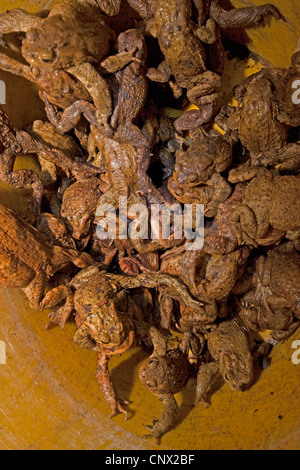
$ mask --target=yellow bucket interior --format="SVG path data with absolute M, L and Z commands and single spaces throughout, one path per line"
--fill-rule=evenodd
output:
M 299 420 L 300 390 L 299 386 L 300 366 L 292 363 L 293 342 L 300 339 L 300 330 L 291 338 L 273 348 L 269 365 L 260 375 L 251 389 L 246 392 L 232 392 L 225 383 L 211 395 L 211 407 L 193 406 L 194 392 L 192 383 L 176 397 L 180 406 L 178 425 L 164 436 L 159 447 L 152 441 L 141 438 L 148 431 L 143 427 L 161 414 L 161 403 L 138 382 L 138 368 L 147 355 L 140 348 L 134 348 L 121 357 L 114 357 L 110 364 L 112 378 L 119 395 L 130 402 L 131 417 L 127 422 L 122 415 L 109 419 L 109 406 L 100 393 L 95 375 L 97 354 L 80 349 L 72 341 L 76 326 L 69 322 L 63 332 L 59 328 L 46 332 L 47 312 L 34 312 L 29 309 L 27 300 L 21 291 L 1 288 L 0 293 L 0 340 L 6 344 L 6 364 L 0 364 L 0 449 L 67 450 L 122 450 L 147 450 L 278 449 L 300 449 L 300 424 Z M 296 48 L 300 34 L 299 0 L 271 0 L 286 17 L 287 23 L 271 21 L 265 28 L 248 30 L 249 42 L 248 47 L 275 66 L 289 67 L 290 57 Z M 7 103 L 4 107 L 16 126 L 20 128 L 45 117 L 43 104 L 39 98 L 35 86 L 11 75 L 0 72 L 0 77 L 7 85 Z M 231 89 L 248 75 L 257 71 L 262 66 L 252 61 L 234 60 L 227 64 L 224 76 L 224 88 L 230 101 L 232 97 Z M 30 193 L 0 184 L 0 202 L 12 208 L 25 209 Z M 1 0 L 0 11 L 20 7 L 32 12 L 50 8 L 55 2 L 44 0 L 29 1 L 15 0 Z M 38 168 L 34 160 L 22 157 L 17 160 L 17 168 Z M 263 0 L 256 0 L 251 2 L 232 0 L 233 5 L 238 7 L 263 4 Z

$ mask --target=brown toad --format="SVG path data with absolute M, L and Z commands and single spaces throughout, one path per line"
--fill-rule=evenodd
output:
M 5 183 L 14 185 L 18 188 L 32 188 L 33 193 L 30 210 L 28 216 L 28 220 L 32 221 L 40 211 L 43 192 L 43 183 L 40 177 L 33 171 L 29 169 L 14 170 L 14 166 L 17 156 L 21 154 L 37 154 L 40 158 L 57 167 L 69 174 L 71 172 L 79 178 L 83 175 L 88 176 L 99 173 L 97 169 L 94 169 L 87 165 L 74 160 L 64 152 L 56 148 L 47 142 L 39 140 L 36 135 L 31 136 L 28 132 L 17 130 L 13 125 L 10 119 L 0 106 L 0 125 L 1 135 L 0 150 L 1 154 L 0 163 L 0 180 Z
M 219 204 L 223 203 L 231 194 L 232 188 L 220 174 L 225 171 L 230 167 L 232 160 L 232 145 L 230 141 L 220 136 L 213 136 L 209 135 L 200 137 L 192 141 L 187 151 L 181 150 L 176 151 L 176 160 L 173 175 L 168 184 L 169 191 L 180 202 L 186 204 L 204 204 L 205 208 L 204 212 L 207 217 L 215 217 Z
M 31 308 L 38 310 L 45 308 L 42 300 L 49 280 L 55 273 L 71 263 L 82 268 L 89 266 L 93 263 L 92 257 L 85 253 L 80 253 L 73 249 L 53 245 L 49 242 L 34 228 L 25 222 L 4 206 L 0 205 L 1 222 L 0 233 L 0 258 L 1 262 L 0 279 L 1 285 L 6 287 L 21 288 L 25 293 L 30 303 Z
M 136 213 L 131 214 L 129 209 L 137 204 L 145 210 L 149 221 L 149 205 L 154 204 L 161 205 L 159 204 L 169 205 L 160 191 L 153 183 L 147 173 L 150 162 L 150 150 L 144 146 L 137 149 L 127 142 L 119 142 L 106 136 L 92 128 L 90 139 L 93 143 L 92 147 L 97 147 L 100 155 L 102 156 L 104 167 L 106 170 L 106 180 L 108 184 L 108 188 L 101 197 L 99 201 L 99 207 L 96 215 L 95 222 L 104 229 L 102 226 L 103 217 L 109 208 L 117 211 L 121 205 L 125 204 L 124 210 L 131 221 L 137 217 Z M 152 237 L 150 241 L 147 233 L 144 237 L 130 237 L 131 245 L 141 254 L 153 252 L 159 249 L 169 248 L 173 244 L 178 244 L 178 240 L 157 238 Z M 148 224 L 144 224 L 145 231 L 149 229 Z M 113 237 L 115 240 L 115 233 Z
M 146 67 L 147 49 L 145 40 L 143 34 L 136 29 L 131 29 L 120 34 L 117 41 L 118 45 L 118 54 L 107 58 L 102 64 L 110 73 L 115 73 L 118 84 L 117 102 L 112 115 L 110 124 L 114 132 L 114 139 L 123 142 L 128 142 L 137 147 L 146 146 L 150 145 L 137 125 L 140 114 L 146 102 L 148 94 L 148 82 L 146 76 Z
M 144 18 L 149 22 L 148 28 L 158 39 L 160 47 L 165 57 L 165 61 L 156 69 L 150 69 L 147 74 L 151 80 L 162 82 L 169 82 L 172 75 L 175 79 L 176 84 L 170 83 L 176 95 L 180 94 L 179 88 L 186 88 L 189 100 L 200 108 L 198 112 L 194 110 L 186 113 L 176 121 L 175 126 L 178 130 L 192 129 L 210 120 L 215 110 L 216 101 L 220 95 L 217 91 L 220 85 L 220 75 L 208 69 L 207 56 L 205 45 L 211 46 L 214 50 L 214 60 L 213 69 L 222 74 L 223 68 L 223 48 L 221 44 L 219 28 L 224 29 L 228 28 L 251 27 L 263 22 L 266 17 L 272 16 L 278 19 L 284 19 L 280 13 L 274 6 L 269 4 L 253 7 L 225 11 L 219 4 L 219 0 L 212 0 L 211 2 L 195 0 L 192 2 L 188 0 L 156 0 L 129 0 L 130 5 Z M 199 13 L 199 25 L 192 21 L 192 3 L 194 3 Z
M 165 61 L 156 69 L 149 69 L 148 76 L 151 80 L 161 82 L 169 82 L 172 76 L 176 79 L 176 86 L 187 90 L 189 100 L 201 108 L 195 117 L 195 111 L 191 123 L 187 116 L 184 119 L 184 127 L 181 117 L 175 126 L 177 130 L 194 127 L 197 120 L 197 126 L 209 121 L 213 113 L 216 99 L 220 95 L 215 91 L 221 84 L 220 76 L 207 70 L 205 48 L 203 43 L 214 43 L 217 38 L 217 28 L 215 22 L 209 18 L 205 26 L 198 26 L 192 22 L 192 15 L 191 2 L 187 0 L 158 0 L 155 15 L 155 23 L 156 35 L 161 49 L 165 57 Z
M 258 332 L 267 329 L 273 330 L 271 336 L 278 341 L 286 339 L 294 333 L 300 325 L 300 291 L 299 287 L 300 273 L 300 256 L 291 243 L 286 243 L 269 251 L 267 256 L 262 256 L 257 260 L 255 273 L 249 273 L 252 278 L 252 286 L 249 291 L 245 284 L 247 291 L 242 298 L 242 304 L 243 308 L 239 311 L 239 316 L 247 327 L 252 331 Z M 243 285 L 238 285 L 233 289 L 233 293 L 243 294 Z
M 1 54 L 0 67 L 7 71 L 20 75 L 36 83 L 40 90 L 41 97 L 45 100 L 48 117 L 51 122 L 57 126 L 60 131 L 66 132 L 77 125 L 82 114 L 91 122 L 97 125 L 104 125 L 108 130 L 108 120 L 112 112 L 112 101 L 110 91 L 106 82 L 97 71 L 93 64 L 97 65 L 109 54 L 111 46 L 115 38 L 115 33 L 106 25 L 105 18 L 100 12 L 98 3 L 93 0 L 58 2 L 46 18 L 30 14 L 23 10 L 16 9 L 0 15 L 0 33 L 5 34 L 12 32 L 25 32 L 26 36 L 22 43 L 22 55 L 30 65 L 29 68 Z M 65 110 L 62 115 L 56 111 L 56 106 Z
M 108 368 L 109 361 L 112 356 L 124 352 L 131 347 L 138 336 L 147 337 L 150 326 L 143 322 L 143 315 L 140 309 L 129 295 L 129 290 L 144 287 L 149 289 L 167 285 L 168 293 L 172 298 L 176 298 L 199 314 L 203 314 L 202 304 L 192 298 L 184 284 L 172 277 L 160 274 L 143 274 L 133 277 L 111 274 L 101 271 L 99 267 L 94 266 L 80 272 L 67 286 L 62 285 L 55 288 L 46 295 L 43 304 L 44 308 L 53 308 L 61 302 L 64 296 L 68 299 L 65 307 L 50 314 L 51 321 L 50 326 L 57 324 L 63 328 L 69 315 L 75 310 L 77 314 L 77 321 L 78 329 L 73 340 L 80 346 L 98 353 L 97 377 L 102 393 L 112 408 L 112 417 L 119 412 L 123 413 L 127 416 L 123 401 L 119 399 L 112 384 Z M 75 289 L 75 293 L 71 291 Z
M 239 244 L 246 244 L 254 246 L 263 245 L 269 245 L 281 240 L 288 231 L 291 237 L 293 232 L 299 231 L 300 225 L 300 180 L 299 176 L 290 175 L 284 176 L 275 176 L 268 170 L 261 168 L 253 179 L 248 183 L 244 189 L 245 192 L 242 203 L 230 212 L 228 219 L 228 223 Z
M 91 235 L 91 230 L 93 218 L 96 212 L 99 200 L 102 194 L 101 189 L 101 183 L 99 179 L 95 178 L 90 178 L 90 179 L 77 182 L 69 186 L 64 193 L 61 206 L 60 216 L 65 223 L 73 239 L 86 245 Z
M 275 89 L 271 81 L 264 77 L 255 79 L 249 83 L 242 99 L 242 105 L 229 117 L 228 124 L 229 128 L 236 130 L 243 145 L 250 153 L 251 161 L 252 165 L 260 165 L 264 166 L 282 164 L 282 169 L 290 166 L 289 161 L 293 163 L 299 153 L 299 144 L 288 144 L 288 127 L 282 120 L 282 116 L 276 96 Z
M 166 252 L 162 257 L 161 268 L 161 272 L 178 277 L 187 285 L 193 296 L 205 304 L 205 316 L 201 319 L 203 324 L 211 324 L 215 321 L 218 314 L 218 309 L 215 303 L 226 301 L 237 280 L 241 277 L 247 264 L 252 249 L 244 247 L 226 255 L 208 255 L 204 250 L 194 251 L 188 251 L 179 254 Z M 168 317 L 168 312 L 161 311 L 163 317 Z M 168 323 L 168 319 L 163 319 Z
M 210 405 L 206 399 L 206 395 L 212 382 L 216 376 L 221 375 L 232 390 L 244 391 L 251 385 L 254 379 L 254 368 L 253 359 L 247 334 L 234 318 L 221 323 L 207 335 L 208 349 L 214 361 L 202 364 L 199 369 L 197 380 L 196 398 L 195 403 L 197 405 L 201 401 L 206 407 Z
M 49 213 L 41 213 L 37 219 L 35 226 L 40 233 L 50 242 L 53 244 L 71 248 L 76 250 L 76 245 L 70 234 L 69 234 L 66 226 L 64 222 L 61 218 Z
M 141 367 L 139 373 L 139 377 L 141 381 L 147 388 L 152 393 L 163 403 L 163 413 L 159 420 L 154 420 L 152 426 L 145 426 L 151 431 L 150 435 L 145 437 L 154 437 L 158 445 L 161 436 L 171 429 L 174 425 L 179 409 L 179 407 L 173 395 L 184 389 L 188 381 L 191 376 L 192 368 L 187 356 L 180 348 L 170 349 L 166 338 L 157 330 L 152 327 L 150 333 L 154 348 L 153 352 L 148 360 Z

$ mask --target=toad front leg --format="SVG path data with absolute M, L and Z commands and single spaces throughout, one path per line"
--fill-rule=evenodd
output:
M 108 364 L 111 356 L 99 352 L 98 356 L 97 369 L 97 378 L 101 391 L 105 398 L 108 402 L 111 408 L 112 412 L 110 416 L 111 418 L 115 416 L 119 413 L 124 413 L 126 421 L 128 418 L 128 412 L 124 409 L 124 405 L 128 405 L 129 403 L 128 401 L 124 401 L 119 398 L 115 391 L 112 383 L 110 374 L 108 368 Z

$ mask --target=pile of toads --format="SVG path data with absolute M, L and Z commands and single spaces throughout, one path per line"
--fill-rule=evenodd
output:
M 174 397 L 192 377 L 196 379 L 196 402 L 207 404 L 206 396 L 212 381 L 220 374 L 234 390 L 247 390 L 254 381 L 255 360 L 269 353 L 270 344 L 249 339 L 262 330 L 272 330 L 272 344 L 288 338 L 300 325 L 300 159 L 299 144 L 300 108 L 292 99 L 294 78 L 300 75 L 300 52 L 294 53 L 290 69 L 263 68 L 233 90 L 239 107 L 223 106 L 221 89 L 225 60 L 224 38 L 227 30 L 259 26 L 272 17 L 277 21 L 285 21 L 280 12 L 271 4 L 239 9 L 224 9 L 219 0 L 68 0 L 58 2 L 50 12 L 33 15 L 19 8 L 0 14 L 1 51 L 0 68 L 36 84 L 48 118 L 18 131 L 4 111 L 0 112 L 1 144 L 0 180 L 15 187 L 32 189 L 28 213 L 17 214 L 0 204 L 0 282 L 1 286 L 22 288 L 34 310 L 51 309 L 49 328 L 59 325 L 63 329 L 69 318 L 75 318 L 77 329 L 74 339 L 75 343 L 98 354 L 97 379 L 114 415 L 123 412 L 127 418 L 126 403 L 119 398 L 112 383 L 108 367 L 110 357 L 124 353 L 134 345 L 142 345 L 151 356 L 140 370 L 140 379 L 163 403 L 163 415 L 150 427 L 152 436 L 158 439 L 176 424 L 178 405 Z M 130 205 L 143 204 L 148 212 L 154 203 L 170 207 L 174 204 L 204 205 L 205 227 L 203 248 L 191 251 L 186 239 L 174 237 L 174 219 L 169 238 L 99 237 L 96 229 L 104 216 L 98 213 L 99 206 L 114 207 L 118 216 L 120 197 L 127 198 Z M 17 155 L 34 155 L 41 165 L 39 174 L 29 169 L 14 170 Z M 6 36 L 16 32 L 24 60 L 19 61 L 6 54 Z M 196 108 L 174 116 L 165 108 L 188 109 L 188 102 Z M 125 225 L 133 222 L 136 215 L 127 210 Z M 171 339 L 174 332 L 181 339 L 176 343 Z

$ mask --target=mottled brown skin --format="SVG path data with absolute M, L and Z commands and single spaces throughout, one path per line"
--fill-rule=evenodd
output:
M 195 402 L 196 405 L 201 401 L 206 407 L 209 406 L 206 396 L 210 386 L 216 376 L 221 375 L 232 390 L 245 391 L 252 383 L 254 378 L 253 361 L 247 334 L 234 318 L 221 323 L 207 335 L 208 349 L 214 361 L 206 363 L 200 366 L 197 379 L 196 399 Z
M 0 284 L 5 287 L 21 288 L 25 293 L 30 303 L 31 308 L 38 310 L 42 310 L 45 306 L 42 300 L 49 280 L 59 270 L 71 263 L 83 268 L 93 263 L 91 257 L 87 254 L 81 254 L 75 250 L 53 245 L 49 242 L 34 228 L 22 220 L 13 212 L 8 209 L 4 206 L 0 205 L 1 220 L 0 239 L 1 251 L 0 258 L 1 262 L 0 279 Z
M 292 97 L 295 90 L 292 86 L 293 82 L 299 79 L 300 73 L 300 51 L 296 51 L 291 58 L 291 66 L 287 69 L 280 69 L 273 67 L 268 67 L 263 69 L 259 72 L 250 76 L 242 83 L 233 90 L 236 98 L 241 104 L 250 84 L 254 85 L 262 80 L 267 80 L 272 84 L 273 100 L 274 96 L 277 103 L 276 116 L 278 120 L 288 126 L 295 127 L 299 126 L 300 122 L 300 106 L 294 103 Z
M 220 76 L 207 70 L 205 48 L 203 43 L 212 44 L 217 40 L 217 30 L 215 22 L 209 18 L 205 26 L 199 26 L 192 22 L 191 18 L 192 14 L 191 3 L 187 0 L 174 0 L 162 1 L 158 0 L 155 15 L 155 28 L 160 47 L 165 57 L 165 61 L 156 69 L 149 69 L 148 76 L 151 80 L 162 82 L 168 82 L 172 76 L 175 78 L 177 86 L 187 90 L 188 99 L 201 108 L 197 114 L 197 126 L 209 121 L 212 115 L 211 110 L 219 95 L 216 90 L 220 85 Z M 188 128 L 195 128 L 194 120 L 196 118 L 194 114 L 189 124 L 188 115 L 184 121 L 180 120 L 175 126 L 178 131 Z
M 102 194 L 100 187 L 100 180 L 97 178 L 90 178 L 88 180 L 77 182 L 68 187 L 64 193 L 61 208 L 61 216 L 74 240 L 79 241 L 89 240 L 91 233 L 91 225 L 96 212 L 99 200 Z
M 256 176 L 249 182 L 245 188 L 245 194 L 242 203 L 233 210 L 229 215 L 228 223 L 231 229 L 238 241 L 239 245 L 244 244 L 255 246 L 262 245 L 267 246 L 281 240 L 287 232 L 298 232 L 300 225 L 300 202 L 299 198 L 300 188 L 300 181 L 299 176 L 290 175 L 284 176 L 273 176 L 271 172 L 263 168 L 259 170 Z
M 127 142 L 136 147 L 149 146 L 148 142 L 136 124 L 141 112 L 145 105 L 148 94 L 148 82 L 146 76 L 146 68 L 147 50 L 145 40 L 143 34 L 136 29 L 132 29 L 120 34 L 118 38 L 118 54 L 108 58 L 101 64 L 111 73 L 116 73 L 117 82 L 119 86 L 118 91 L 117 102 L 111 120 L 111 127 L 115 131 L 114 138 L 122 142 Z
M 114 16 L 118 14 L 120 10 L 121 4 L 121 0 L 88 0 L 89 3 L 96 3 L 99 8 L 107 15 L 110 16 Z M 86 2 L 86 0 L 82 0 L 80 1 Z
M 238 242 L 236 237 L 228 222 L 229 215 L 242 203 L 245 193 L 245 184 L 236 184 L 232 194 L 224 203 L 219 205 L 217 213 L 211 226 L 205 228 L 204 246 L 203 250 L 207 253 L 213 255 L 222 255 L 230 253 L 236 250 L 238 246 Z
M 277 164 L 281 164 L 288 165 L 288 161 L 294 160 L 299 152 L 299 144 L 288 144 L 288 126 L 283 122 L 275 92 L 275 89 L 271 81 L 266 78 L 261 78 L 250 82 L 242 99 L 242 106 L 235 111 L 229 118 L 228 125 L 232 130 L 236 130 L 243 145 L 250 153 L 251 161 L 252 165 L 273 166 Z
M 246 266 L 251 250 L 247 247 L 243 247 L 246 249 L 239 249 L 227 255 L 209 255 L 202 250 L 198 251 L 186 251 L 185 253 L 164 258 L 161 264 L 161 271 L 171 275 L 175 275 L 181 278 L 188 287 L 190 291 L 196 298 L 205 303 L 212 304 L 217 301 L 221 301 L 228 297 L 237 280 L 241 277 Z M 211 317 L 212 323 L 215 321 L 216 317 Z
M 32 206 L 28 215 L 28 221 L 34 221 L 41 208 L 41 201 L 43 193 L 43 185 L 40 177 L 34 171 L 27 169 L 14 171 L 14 164 L 17 156 L 21 154 L 36 154 L 43 159 L 69 173 L 70 171 L 78 177 L 84 174 L 87 176 L 98 173 L 98 171 L 85 164 L 74 161 L 67 155 L 61 151 L 42 141 L 37 139 L 26 132 L 17 130 L 2 109 L 0 107 L 0 119 L 1 141 L 0 146 L 1 150 L 0 171 L 0 180 L 5 183 L 13 185 L 19 188 L 28 188 L 33 189 Z
M 63 152 L 70 158 L 77 161 L 81 161 L 83 157 L 83 152 L 81 148 L 72 136 L 67 134 L 61 135 L 57 130 L 50 122 L 38 120 L 33 122 L 32 127 L 32 133 L 36 139 L 36 140 L 41 141 L 46 145 L 48 145 L 50 148 L 59 149 Z
M 132 277 L 111 274 L 101 271 L 99 267 L 94 266 L 80 272 L 70 283 L 70 287 L 76 290 L 74 296 L 73 308 L 77 313 L 77 321 L 78 329 L 74 337 L 74 341 L 83 348 L 98 352 L 98 358 L 97 377 L 101 390 L 111 407 L 113 416 L 119 412 L 124 413 L 127 418 L 128 414 L 124 407 L 124 403 L 117 395 L 112 384 L 108 368 L 109 359 L 114 355 L 123 353 L 132 346 L 137 336 L 145 337 L 149 335 L 150 325 L 143 323 L 143 314 L 137 305 L 129 296 L 128 291 L 142 287 L 149 289 L 157 288 L 163 285 L 167 287 L 169 295 L 173 298 L 178 298 L 200 315 L 203 314 L 202 304 L 193 300 L 184 284 L 174 278 L 161 274 L 142 274 Z M 67 312 L 62 310 L 60 316 L 56 311 L 51 318 L 51 326 L 57 324 L 63 327 L 68 317 L 72 312 L 70 305 L 72 301 L 72 295 L 66 286 L 59 286 L 46 297 L 48 309 L 54 307 L 63 300 L 63 294 L 68 301 Z
M 300 292 L 299 288 L 300 272 L 300 256 L 291 243 L 286 243 L 269 251 L 267 257 L 262 256 L 257 260 L 256 267 L 256 271 L 253 277 L 254 285 L 242 298 L 242 308 L 239 314 L 245 325 L 252 331 L 257 332 L 266 329 L 273 330 L 271 334 L 273 338 L 278 341 L 286 339 L 294 333 L 300 325 Z
M 184 389 L 191 375 L 191 366 L 186 355 L 179 349 L 168 349 L 167 340 L 156 330 L 152 327 L 150 330 L 150 335 L 154 346 L 154 350 L 151 356 L 141 367 L 139 373 L 139 377 L 141 381 L 147 388 L 152 393 L 163 403 L 163 414 L 158 420 L 154 420 L 152 426 L 145 426 L 151 431 L 150 435 L 144 437 L 154 437 L 158 445 L 161 437 L 174 426 L 179 409 L 179 407 L 174 397 L 174 395 Z
M 157 6 L 157 0 L 128 0 L 129 5 L 136 11 L 138 12 L 140 16 L 144 19 L 149 19 L 153 17 L 154 17 Z
M 160 65 L 157 70 L 149 69 L 148 76 L 153 80 L 161 82 L 168 82 L 173 74 L 176 81 L 176 92 L 179 86 L 188 90 L 188 97 L 191 102 L 199 106 L 200 110 L 188 112 L 176 121 L 175 126 L 178 131 L 196 128 L 210 120 L 215 111 L 216 102 L 220 95 L 217 91 L 220 85 L 220 77 L 218 73 L 222 74 L 224 67 L 224 51 L 221 41 L 220 29 L 237 28 L 247 28 L 262 24 L 267 17 L 285 20 L 277 8 L 270 4 L 238 9 L 224 10 L 217 0 L 194 0 L 193 2 L 198 11 L 198 25 L 191 21 L 192 13 L 191 2 L 187 0 L 159 0 L 155 1 L 139 0 L 130 0 L 130 4 L 142 17 L 148 21 L 148 29 L 158 38 L 161 49 L 165 57 L 165 62 Z M 213 72 L 207 69 L 208 58 L 211 64 Z M 206 53 L 204 44 L 209 50 L 209 59 Z
M 193 141 L 186 151 L 182 150 L 176 151 L 176 161 L 173 175 L 168 182 L 168 188 L 172 195 L 180 202 L 186 204 L 205 204 L 205 215 L 208 217 L 214 217 L 217 212 L 219 204 L 223 203 L 231 194 L 232 188 L 220 174 L 225 171 L 230 167 L 232 160 L 232 144 L 220 136 L 204 136 Z
M 48 17 L 43 19 L 37 16 L 31 15 L 22 10 L 14 10 L 0 15 L 0 32 L 5 34 L 12 32 L 25 32 L 26 36 L 22 44 L 22 55 L 30 65 L 31 69 L 20 68 L 17 62 L 4 57 L 0 64 L 7 71 L 21 75 L 37 84 L 40 90 L 41 97 L 45 100 L 47 113 L 51 122 L 56 125 L 61 132 L 66 132 L 77 125 L 82 115 L 94 124 L 103 125 L 108 129 L 107 123 L 112 111 L 112 104 L 109 87 L 92 65 L 101 62 L 109 53 L 116 34 L 105 24 L 105 17 L 100 13 L 99 6 L 93 1 L 67 1 L 57 3 L 52 9 Z M 62 115 L 56 110 L 56 106 L 66 110 Z
M 99 201 L 99 205 L 103 205 L 108 204 L 114 206 L 117 210 L 119 207 L 119 197 L 128 197 L 128 208 L 133 204 L 141 204 L 147 208 L 149 204 L 168 204 L 161 193 L 152 182 L 147 173 L 150 162 L 150 151 L 145 146 L 137 149 L 130 144 L 125 142 L 122 143 L 105 136 L 93 128 L 93 137 L 94 143 L 103 157 L 106 169 L 106 177 L 109 187 Z M 154 240 L 137 240 L 131 239 L 132 246 L 141 254 L 151 253 L 161 249 L 168 248 L 174 244 L 178 244 L 178 240 L 166 240 L 162 239 Z M 98 223 L 104 218 L 100 215 L 95 217 L 95 222 Z M 132 215 L 128 212 L 128 218 L 132 220 Z
M 56 217 L 52 214 L 48 213 L 41 213 L 38 218 L 35 226 L 40 233 L 50 242 L 53 244 L 68 247 L 76 250 L 76 245 L 70 234 L 69 234 L 66 226 L 64 222 L 61 218 Z
M 72 136 L 66 134 L 62 134 L 48 121 L 44 122 L 39 120 L 33 122 L 31 131 L 27 131 L 38 141 L 52 149 L 58 149 L 75 162 L 84 162 L 84 156 L 83 158 L 82 150 L 75 141 Z M 41 171 L 39 175 L 44 187 L 51 185 L 57 181 L 58 177 L 57 168 L 55 164 L 46 160 L 42 157 L 38 155 L 38 159 L 41 167 Z M 80 175 L 76 175 L 80 178 Z

